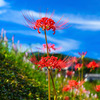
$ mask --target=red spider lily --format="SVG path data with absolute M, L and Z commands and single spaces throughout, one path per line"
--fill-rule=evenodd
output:
M 65 100 L 70 100 L 68 96 L 67 97 L 66 95 Z
M 67 25 L 68 21 L 67 18 L 65 21 L 61 22 L 60 22 L 62 18 L 61 17 L 59 21 L 55 23 L 55 21 L 51 18 L 53 14 L 51 14 L 50 18 L 45 16 L 46 17 L 43 17 L 35 21 L 36 20 L 32 17 L 34 16 L 29 15 L 31 16 L 27 15 L 24 15 L 23 13 L 23 15 L 28 25 L 28 27 L 30 27 L 32 29 L 37 29 L 39 34 L 40 33 L 42 33 L 38 30 L 41 28 L 44 30 L 48 30 L 46 31 L 51 30 L 53 30 L 55 32 L 53 33 L 54 35 L 56 30 L 59 30 L 69 28 L 67 27 L 68 23 Z
M 97 63 L 100 68 L 100 62 Z
M 69 80 L 68 85 L 64 86 L 62 90 L 64 92 L 66 92 L 72 89 L 74 89 L 77 88 L 75 89 L 81 88 L 79 87 L 83 85 L 85 81 L 78 82 L 75 80 Z
M 76 57 L 72 57 L 71 60 L 73 63 L 77 63 L 77 59 L 78 60 Z
M 78 81 L 78 85 L 79 87 L 83 85 L 85 81 L 83 80 L 79 82 Z
M 77 80 L 69 80 L 68 84 L 72 87 L 77 87 L 78 83 L 78 82 L 75 81 Z
M 72 71 L 67 71 L 66 75 L 67 74 L 69 76 L 75 75 L 74 74 L 74 72 Z
M 50 49 L 56 50 L 55 45 L 50 43 L 48 45 L 48 49 L 50 53 L 52 51 Z M 47 48 L 45 43 L 44 45 L 43 43 L 43 50 L 44 52 L 46 47 Z
M 34 55 L 29 59 L 33 64 L 37 64 L 38 62 L 35 56 Z
M 48 60 L 51 58 L 48 56 L 46 57 L 41 57 L 40 61 L 38 63 L 38 67 L 44 68 L 42 67 L 48 67 L 46 66 L 51 67 L 49 66 L 50 64 L 48 62 Z M 56 58 L 56 56 L 54 60 L 58 59 Z
M 99 67 L 99 66 L 94 60 L 90 62 L 87 66 L 87 68 L 93 68 L 94 71 L 94 69 Z
M 55 68 L 60 70 L 58 71 L 62 70 L 61 69 L 66 67 L 66 60 L 65 59 L 63 60 L 59 59 L 58 61 L 58 57 L 50 56 L 52 57 L 47 56 L 49 57 L 41 57 L 40 61 L 37 63 L 39 68 L 40 66 L 41 68 L 45 67 L 49 67 L 55 69 Z
M 99 92 L 100 92 L 100 85 L 96 85 L 96 91 Z
M 81 67 L 82 69 L 83 64 L 78 64 L 80 63 L 76 64 L 75 69 L 76 71 L 78 69 L 79 71 Z
M 55 48 L 55 44 L 53 44 L 49 43 L 48 46 L 48 51 L 51 52 L 51 48 L 53 50 L 57 50 L 61 49 L 61 47 L 59 48 Z M 45 43 L 44 45 L 43 43 L 43 50 L 44 52 L 46 48 L 47 48 Z
M 72 87 L 69 85 L 67 85 L 63 87 L 62 91 L 65 92 L 69 91 Z
M 84 89 L 83 88 L 82 93 L 87 93 L 87 91 L 88 90 Z
M 69 59 L 67 61 L 67 67 L 74 66 L 74 64 L 76 64 L 78 59 L 75 57 L 69 57 Z

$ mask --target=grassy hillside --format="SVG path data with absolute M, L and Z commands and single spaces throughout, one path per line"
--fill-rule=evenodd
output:
M 10 50 L 10 52 L 8 48 L 4 46 L 2 42 L 0 42 L 0 100 L 47 100 L 47 85 L 46 85 L 47 83 L 45 79 L 46 79 L 45 73 L 41 72 L 43 71 L 37 70 L 32 69 L 32 66 L 34 66 L 30 63 L 26 63 L 28 62 L 23 61 L 23 55 L 24 57 L 25 53 L 20 53 L 19 51 L 16 55 L 16 52 L 14 50 Z

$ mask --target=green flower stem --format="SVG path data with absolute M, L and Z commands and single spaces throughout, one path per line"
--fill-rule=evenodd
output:
M 54 90 L 54 95 L 55 93 L 54 97 L 54 100 L 57 100 L 57 96 L 55 86 L 52 74 L 52 70 L 51 69 L 50 73 L 53 86 Z
M 74 75 L 72 74 L 71 79 L 73 80 L 73 76 Z M 73 73 L 73 66 L 72 67 L 72 72 Z
M 48 100 L 51 100 L 50 95 L 50 69 L 48 67 Z M 46 30 L 44 30 L 45 36 L 46 45 L 47 49 L 47 56 L 49 56 L 48 47 L 47 41 Z
M 52 83 L 54 91 L 55 96 L 54 94 L 54 96 L 55 100 L 57 100 L 57 96 L 55 86 L 52 74 L 52 69 L 51 71 L 49 67 L 48 69 L 48 100 L 50 100 L 50 75 L 51 77 Z M 47 56 L 49 56 L 48 47 L 47 41 L 46 30 L 44 30 L 45 36 L 46 45 L 47 49 Z
M 80 100 L 81 100 L 81 88 L 79 86 L 80 96 Z M 81 81 L 80 72 L 80 68 L 79 71 L 79 81 Z
M 81 75 L 82 79 L 83 82 L 83 76 L 84 78 L 83 74 L 83 70 L 84 64 L 84 60 L 82 58 L 82 77 Z

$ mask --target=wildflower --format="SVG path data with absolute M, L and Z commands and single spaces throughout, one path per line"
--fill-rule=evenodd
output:
M 25 52 L 25 56 L 27 57 L 28 56 L 28 52 Z
M 86 97 L 89 98 L 89 94 L 86 94 Z
M 7 36 L 6 35 L 6 31 L 4 31 L 4 41 L 7 42 L 8 42 Z
M 85 52 L 79 53 L 78 51 L 78 53 L 81 57 L 83 59 L 87 53 L 87 51 Z
M 100 92 L 100 85 L 96 85 L 96 91 L 99 92 Z
M 60 72 L 59 74 L 58 72 L 57 77 L 59 77 L 60 79 L 61 75 Z
M 1 40 L 3 40 L 3 36 L 4 30 L 3 28 L 1 31 Z
M 93 68 L 94 71 L 94 69 L 99 67 L 99 66 L 94 60 L 90 62 L 87 66 L 87 68 Z
M 4 31 L 4 43 L 7 48 L 8 46 L 8 39 L 6 35 L 6 31 Z
M 78 63 L 77 65 L 76 63 L 75 70 L 79 69 L 77 70 L 80 70 L 80 67 L 81 69 L 83 65 Z
M 93 93 L 91 95 L 93 98 Z
M 65 75 L 65 79 L 66 78 L 69 76 Z
M 68 21 L 67 18 L 65 21 L 61 22 L 60 22 L 62 18 L 59 18 L 61 19 L 57 22 L 55 22 L 52 18 L 52 13 L 50 17 L 51 18 L 44 16 L 46 17 L 43 17 L 35 21 L 36 20 L 32 17 L 34 16 L 29 15 L 31 16 L 27 15 L 24 15 L 23 13 L 23 15 L 27 23 L 29 28 L 33 29 L 37 29 L 39 34 L 40 33 L 42 33 L 38 30 L 41 28 L 43 29 L 41 30 L 48 30 L 46 31 L 51 30 L 55 32 L 53 33 L 54 35 L 56 30 L 66 29 L 68 24 L 67 25 Z
M 18 44 L 21 42 L 18 40 L 17 43 Z
M 34 66 L 33 64 L 32 69 L 35 69 L 35 65 Z
M 8 40 L 6 36 L 4 38 L 5 43 L 6 42 L 8 42 Z
M 18 50 L 16 45 L 15 44 L 12 46 L 14 50 L 15 51 L 17 52 Z
M 94 98 L 97 98 L 97 94 L 96 95 L 95 93 Z
M 20 44 L 20 51 L 22 47 L 22 44 Z
M 14 34 L 12 37 L 12 43 L 14 43 Z

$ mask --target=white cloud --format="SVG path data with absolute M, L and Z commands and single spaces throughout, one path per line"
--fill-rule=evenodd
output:
M 70 52 L 71 54 L 77 57 L 80 57 L 78 53 L 79 52 Z
M 42 52 L 44 51 L 37 49 L 38 46 L 39 48 L 43 46 L 39 43 L 36 44 L 32 44 L 30 45 L 26 44 L 22 44 L 21 50 L 19 45 L 18 49 L 19 47 L 19 51 L 20 49 L 22 53 L 23 52 L 27 50 L 29 52 L 39 52 L 37 51 Z
M 6 13 L 8 11 L 6 10 L 0 10 L 0 14 Z
M 19 24 L 24 25 L 24 19 L 22 15 L 21 11 L 7 10 L 7 12 L 5 13 L 0 15 L 0 20 L 11 22 Z
M 3 0 L 0 0 L 0 7 L 2 7 L 8 5 L 8 3 Z
M 83 30 L 85 30 L 96 31 L 100 31 L 100 25 L 76 25 L 75 28 Z
M 94 17 L 92 16 L 84 16 L 69 14 L 65 14 L 65 16 L 62 21 L 66 20 L 68 18 L 69 19 L 69 23 L 73 25 L 71 26 L 78 29 L 88 30 L 95 31 L 100 31 L 100 18 L 95 16 Z M 45 13 L 41 13 L 33 11 L 29 10 L 31 11 L 22 10 L 22 12 L 21 11 L 9 10 L 4 14 L 3 13 L 0 17 L 0 20 L 7 21 L 23 25 L 25 24 L 25 22 L 24 24 L 25 20 L 22 14 L 23 11 L 24 14 L 28 14 L 33 16 L 35 19 L 40 18 L 39 14 L 40 15 L 45 16 Z M 58 15 L 54 14 L 53 19 L 57 21 L 61 18 L 61 15 Z M 61 32 L 63 32 L 62 30 Z
M 79 43 L 81 42 L 73 39 L 64 38 L 66 39 L 61 39 L 61 40 L 48 36 L 47 35 L 48 40 L 55 43 L 56 44 L 58 44 L 55 46 L 60 47 L 62 47 L 62 49 L 58 51 L 61 52 L 67 51 L 74 50 L 78 49 L 81 43 Z M 30 35 L 44 39 L 45 35 L 44 37 L 44 34 L 40 33 L 42 34 L 38 34 L 34 32 L 33 34 L 33 31 L 28 31 L 24 30 L 26 31 L 23 31 L 19 30 L 21 31 L 16 31 L 8 30 L 7 33 L 12 33 L 10 34 L 14 33 L 12 34 L 17 33 L 18 33 L 26 35 Z
M 65 17 L 62 19 L 65 20 L 68 18 L 69 20 L 70 25 L 71 24 L 75 24 L 71 26 L 74 27 L 78 29 L 91 30 L 98 31 L 99 30 L 100 32 L 100 17 L 93 16 L 95 17 L 91 16 L 86 16 L 88 15 L 84 16 L 77 15 L 69 14 L 65 14 Z M 58 20 L 59 18 L 60 20 L 60 15 L 58 16 L 54 16 L 54 18 Z
M 100 18 L 99 17 L 86 15 L 86 16 L 77 15 L 69 14 L 65 14 L 65 15 L 62 20 L 62 21 L 66 21 L 64 20 L 68 19 L 70 24 L 77 24 L 72 26 L 78 29 L 94 30 L 100 30 Z M 39 16 L 40 14 L 43 18 L 45 15 L 45 13 L 41 13 L 33 11 L 30 10 L 30 11 L 23 10 L 24 13 L 25 11 L 27 15 L 28 14 L 34 17 L 35 18 L 40 18 Z M 57 21 L 61 18 L 61 15 L 58 15 L 54 14 L 53 19 Z

